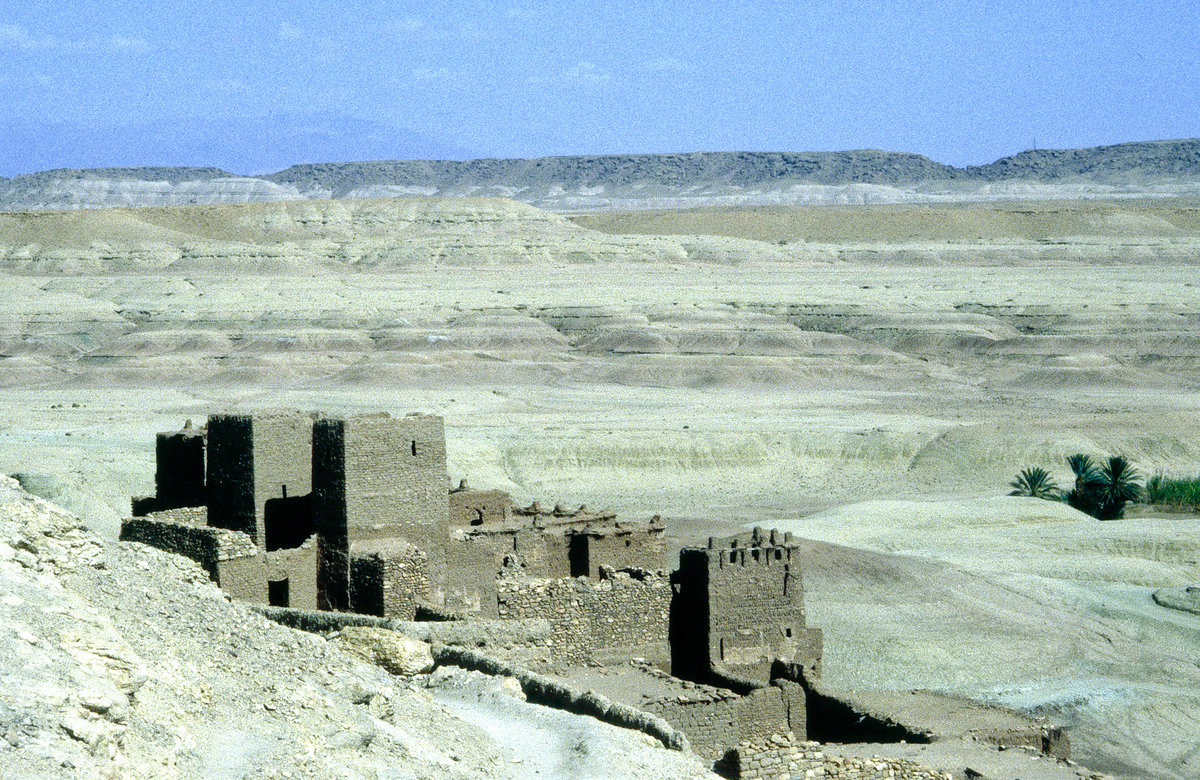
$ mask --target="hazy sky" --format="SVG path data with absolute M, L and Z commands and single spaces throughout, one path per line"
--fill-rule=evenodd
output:
M 0 9 L 0 132 L 7 135 L 0 176 L 48 167 L 108 164 L 217 164 L 243 173 L 273 169 L 301 159 L 353 159 L 422 156 L 503 156 L 713 150 L 822 150 L 873 148 L 916 152 L 953 164 L 983 163 L 1031 147 L 1070 147 L 1200 135 L 1200 2 L 1097 2 L 893 0 L 889 2 L 567 2 L 519 5 L 464 2 L 145 0 L 23 0 Z

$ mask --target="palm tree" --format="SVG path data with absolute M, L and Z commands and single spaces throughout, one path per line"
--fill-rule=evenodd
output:
M 1117 455 L 1110 457 L 1099 473 L 1097 487 L 1098 511 L 1095 516 L 1103 520 L 1122 517 L 1126 503 L 1137 500 L 1142 490 L 1136 482 L 1140 477 L 1136 471 L 1124 456 Z
M 1100 502 L 1098 494 L 1101 478 L 1090 456 L 1078 453 L 1068 457 L 1067 461 L 1075 477 L 1074 488 L 1063 497 L 1073 507 L 1094 516 L 1098 514 Z
M 1022 470 L 1016 479 L 1009 483 L 1013 489 L 1009 495 L 1034 497 L 1049 500 L 1056 500 L 1060 495 L 1060 490 L 1047 471 L 1039 467 L 1033 467 Z

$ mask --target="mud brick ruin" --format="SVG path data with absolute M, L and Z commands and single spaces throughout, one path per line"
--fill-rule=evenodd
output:
M 791 535 L 758 530 L 679 551 L 678 567 L 670 572 L 661 518 L 632 523 L 585 507 L 518 507 L 504 491 L 449 487 L 443 420 L 419 413 L 397 418 L 382 414 L 336 417 L 292 411 L 210 416 L 205 426 L 157 435 L 155 496 L 134 498 L 120 536 L 192 557 L 233 598 L 276 607 L 355 613 L 403 620 L 546 621 L 552 630 L 520 657 L 554 670 L 619 668 L 620 683 L 611 695 L 683 732 L 695 752 L 720 767 L 748 761 L 749 752 L 811 737 L 810 713 L 831 711 L 829 698 L 818 690 L 822 648 L 821 632 L 806 625 L 799 557 Z

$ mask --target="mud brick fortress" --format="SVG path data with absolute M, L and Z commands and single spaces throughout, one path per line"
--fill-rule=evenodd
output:
M 526 667 L 560 670 L 613 669 L 614 684 L 605 693 L 681 731 L 695 752 L 733 775 L 745 774 L 815 733 L 810 714 L 838 711 L 819 689 L 822 633 L 806 625 L 799 557 L 791 535 L 759 530 L 679 551 L 678 567 L 671 571 L 661 518 L 632 523 L 582 507 L 518 507 L 504 491 L 449 487 L 443 419 L 425 414 L 332 417 L 293 410 L 249 415 L 212 415 L 203 427 L 157 434 L 155 496 L 133 498 L 132 517 L 123 523 L 121 537 L 183 554 L 197 561 L 232 598 L 277 607 L 370 615 L 400 620 L 543 621 L 551 629 L 518 653 Z

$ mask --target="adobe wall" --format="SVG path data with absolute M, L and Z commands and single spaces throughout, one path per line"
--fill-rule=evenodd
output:
M 582 570 L 571 572 L 594 578 L 598 577 L 600 567 L 619 568 L 638 568 L 653 571 L 667 570 L 667 552 L 662 527 L 644 526 L 640 527 L 578 532 L 570 534 L 570 544 L 585 545 L 586 574 Z
M 503 523 L 511 521 L 513 504 L 509 494 L 501 490 L 474 490 L 460 486 L 449 493 L 449 514 L 451 527 L 473 526 L 477 525 Z
M 502 561 L 497 563 L 496 551 L 489 541 L 477 541 L 452 538 L 447 547 L 447 576 L 444 606 L 450 611 L 467 614 L 474 618 L 499 618 L 496 581 Z
M 370 541 L 351 544 L 350 552 L 351 560 L 350 611 L 402 620 L 415 620 L 418 605 L 429 603 L 430 589 L 427 557 L 424 552 L 402 540 Z
M 500 579 L 497 583 L 498 612 L 502 619 L 542 618 L 550 622 L 552 631 L 546 645 L 549 658 L 562 665 L 579 665 L 591 662 L 623 662 L 632 657 L 642 657 L 654 663 L 665 664 L 669 656 L 667 630 L 672 590 L 668 578 L 645 572 L 636 573 L 617 572 L 611 578 L 595 581 L 579 579 Z
M 711 762 L 722 758 L 730 748 L 743 740 L 762 739 L 788 731 L 787 717 L 780 689 L 769 686 L 755 690 L 746 695 L 739 695 L 730 691 L 710 688 L 706 686 L 683 696 L 674 696 L 648 701 L 639 706 L 646 711 L 658 715 L 685 734 L 697 754 Z
M 197 430 L 187 428 L 181 431 L 156 434 L 156 468 L 155 477 L 157 509 L 168 509 L 201 505 L 206 502 L 205 485 L 205 437 Z
M 559 530 L 548 531 L 542 528 L 512 525 L 504 527 L 484 527 L 456 530 L 451 539 L 451 548 L 456 547 L 486 551 L 490 557 L 493 576 L 502 570 L 518 569 L 522 575 L 533 578 L 566 578 L 571 576 L 568 541 L 565 535 Z

